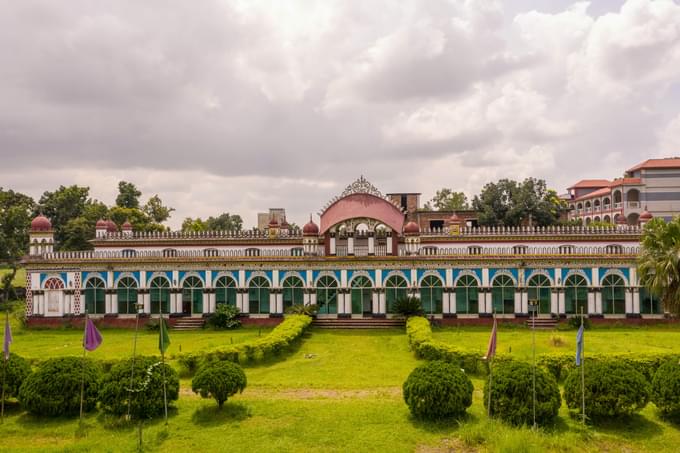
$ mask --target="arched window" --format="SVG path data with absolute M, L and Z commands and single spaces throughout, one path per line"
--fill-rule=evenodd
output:
M 499 275 L 493 280 L 492 289 L 492 302 L 494 311 L 499 314 L 514 314 L 514 308 L 515 286 L 512 278 L 506 275 Z
M 588 289 L 587 280 L 581 275 L 574 274 L 569 276 L 564 282 L 565 290 L 565 314 L 588 314 Z
M 138 312 L 136 306 L 138 298 L 137 282 L 131 277 L 124 277 L 119 280 L 116 290 L 117 291 L 118 309 L 118 314 L 134 314 Z
M 332 276 L 322 276 L 317 282 L 316 293 L 317 291 L 317 304 L 319 307 L 318 313 L 323 314 L 337 314 L 337 305 L 338 283 Z
M 387 279 L 385 283 L 386 303 L 386 309 L 387 313 L 394 313 L 394 306 L 396 301 L 407 298 L 407 281 L 402 276 L 394 275 Z
M 155 277 L 151 282 L 149 290 L 151 306 L 151 313 L 154 314 L 162 313 L 166 314 L 170 312 L 170 285 L 168 279 L 161 277 Z
M 302 305 L 304 302 L 304 286 L 303 282 L 299 277 L 293 276 L 288 276 L 283 282 L 283 291 L 282 295 L 284 311 L 294 305 Z
M 541 274 L 539 274 L 531 277 L 528 283 L 528 301 L 538 301 L 538 314 L 551 314 L 551 284 L 549 278 Z
M 44 284 L 44 289 L 49 290 L 55 290 L 64 289 L 64 284 L 61 279 L 53 277 L 51 277 L 46 280 Z
M 236 288 L 236 283 L 233 278 L 226 276 L 220 276 L 215 282 L 215 298 L 216 306 L 223 305 L 236 306 L 237 293 Z
M 475 314 L 479 312 L 479 290 L 477 281 L 472 275 L 463 275 L 458 279 L 455 290 L 456 298 L 456 312 L 462 314 Z
M 656 296 L 649 290 L 645 287 L 641 287 L 639 292 L 640 306 L 640 310 L 641 314 L 663 314 L 663 308 L 660 299 Z
M 420 295 L 422 307 L 426 314 L 439 314 L 443 312 L 443 288 L 441 279 L 432 275 L 428 275 L 423 278 L 421 282 Z
M 624 281 L 619 275 L 610 274 L 603 279 L 601 287 L 602 293 L 602 300 L 603 314 L 625 314 L 625 288 Z
M 358 276 L 351 281 L 351 294 L 352 314 L 372 314 L 372 283 L 370 279 L 364 276 Z
M 86 282 L 84 294 L 85 298 L 85 305 L 86 313 L 95 314 L 105 314 L 105 282 L 100 278 L 92 277 Z
M 266 278 L 259 276 L 251 278 L 248 290 L 249 298 L 249 312 L 253 314 L 268 314 L 270 311 L 270 286 L 268 281 Z
M 203 312 L 203 284 L 200 278 L 194 276 L 190 276 L 184 279 L 182 287 L 182 311 L 186 314 L 199 314 Z

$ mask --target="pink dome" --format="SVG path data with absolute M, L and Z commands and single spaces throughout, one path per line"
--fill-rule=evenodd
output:
M 102 219 L 101 219 L 96 222 L 96 229 L 106 229 L 108 225 L 106 220 Z
M 319 233 L 319 229 L 318 225 L 314 223 L 310 214 L 310 219 L 308 223 L 303 226 L 303 235 L 318 235 Z
M 648 221 L 652 219 L 653 217 L 653 216 L 650 212 L 645 209 L 640 215 L 639 218 L 640 221 Z
M 117 227 L 115 223 L 111 220 L 107 220 L 109 221 L 106 221 L 107 225 L 107 232 L 114 233 L 117 231 Z
M 452 216 L 447 220 L 447 222 L 449 225 L 454 224 L 459 224 L 465 220 L 459 216 L 454 212 Z
M 409 221 L 404 227 L 403 230 L 404 234 L 410 235 L 411 234 L 419 234 L 420 232 L 420 228 L 418 224 L 413 221 Z
M 52 227 L 50 220 L 46 217 L 40 214 L 31 221 L 31 231 L 51 231 Z
M 130 231 L 133 229 L 132 224 L 128 221 L 126 220 L 122 226 L 121 229 L 124 231 Z

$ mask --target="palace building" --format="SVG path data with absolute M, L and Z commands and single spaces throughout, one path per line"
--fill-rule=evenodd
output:
M 642 225 L 651 218 L 650 212 L 641 212 L 635 224 L 622 223 L 612 227 L 569 226 L 498 228 L 477 227 L 473 214 L 453 214 L 431 228 L 428 219 L 418 221 L 417 197 L 409 209 L 407 197 L 419 194 L 382 194 L 362 176 L 322 209 L 317 223 L 312 219 L 300 230 L 294 230 L 273 215 L 265 229 L 191 233 L 175 232 L 153 233 L 136 232 L 133 225 L 123 224 L 120 229 L 111 221 L 98 221 L 92 251 L 55 252 L 50 220 L 39 215 L 31 224 L 29 255 L 24 259 L 27 272 L 26 312 L 30 323 L 47 323 L 87 314 L 120 326 L 134 319 L 139 310 L 145 317 L 167 312 L 171 318 L 204 317 L 221 304 L 237 305 L 247 322 L 280 318 L 287 308 L 296 304 L 318 304 L 320 317 L 337 318 L 393 317 L 395 301 L 410 296 L 419 298 L 426 313 L 445 322 L 466 322 L 496 316 L 512 319 L 526 318 L 536 303 L 539 317 L 571 316 L 583 312 L 594 318 L 651 318 L 663 316 L 659 302 L 640 286 L 635 268 Z

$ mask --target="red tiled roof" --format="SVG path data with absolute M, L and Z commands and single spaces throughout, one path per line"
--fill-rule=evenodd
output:
M 606 187 L 610 185 L 610 181 L 605 179 L 585 179 L 580 181 L 568 188 L 568 189 L 591 188 L 597 188 Z
M 578 201 L 596 197 L 606 195 L 611 193 L 611 188 L 609 187 L 606 187 L 599 189 L 585 195 L 578 197 L 571 201 Z
M 672 157 L 668 158 L 649 159 L 627 170 L 627 172 L 631 172 L 642 169 L 653 169 L 676 168 L 680 168 L 680 158 L 676 157 Z
M 637 185 L 642 184 L 641 178 L 616 178 L 610 185 L 610 187 L 613 187 L 623 185 Z

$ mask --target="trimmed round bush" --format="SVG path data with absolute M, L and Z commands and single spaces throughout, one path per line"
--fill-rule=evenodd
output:
M 680 417 L 680 364 L 676 359 L 665 363 L 659 367 L 654 376 L 651 387 L 651 401 L 656 405 L 663 415 L 673 417 Z
M 179 397 L 179 380 L 178 373 L 168 364 L 162 364 L 159 358 L 153 357 L 136 357 L 115 364 L 103 378 L 99 395 L 99 399 L 102 410 L 108 413 L 120 416 L 128 413 L 128 405 L 131 417 L 138 420 L 148 419 L 164 413 L 163 377 L 163 367 L 165 372 L 167 400 L 169 405 Z M 134 374 L 132 374 L 133 362 L 134 364 Z
M 194 393 L 198 393 L 204 398 L 211 397 L 215 399 L 221 409 L 223 405 L 229 397 L 244 390 L 247 384 L 247 378 L 242 368 L 237 364 L 227 361 L 221 361 L 207 364 L 199 369 L 192 381 L 192 389 Z
M 515 425 L 533 425 L 533 370 L 530 364 L 518 361 L 502 361 L 493 365 L 491 388 L 491 415 Z M 536 367 L 535 371 L 536 405 L 536 424 L 545 424 L 553 421 L 557 415 L 561 402 L 559 388 L 553 376 L 540 367 Z M 484 389 L 484 406 L 487 407 L 489 399 L 489 383 L 487 379 Z
M 81 380 L 84 374 L 84 394 L 83 407 L 84 411 L 90 411 L 96 408 L 97 398 L 102 374 L 100 366 L 92 360 L 75 357 L 50 358 L 39 365 L 38 369 L 33 373 L 27 376 L 20 388 L 18 398 L 21 404 L 28 412 L 38 415 L 56 416 L 65 415 L 78 415 L 80 410 Z
M 5 397 L 18 397 L 21 385 L 31 372 L 31 368 L 28 362 L 23 358 L 11 352 L 9 358 L 6 364 L 5 373 Z
M 413 416 L 420 418 L 429 419 L 457 416 L 462 415 L 472 403 L 473 386 L 471 380 L 458 366 L 442 361 L 432 361 L 413 370 L 403 385 L 403 397 Z
M 586 415 L 590 418 L 620 416 L 633 414 L 645 407 L 649 399 L 651 388 L 644 376 L 630 365 L 620 360 L 606 360 L 602 361 L 587 361 L 585 365 L 585 374 L 584 383 L 586 406 Z M 580 411 L 582 406 L 581 377 L 581 370 L 577 368 L 569 373 L 564 384 L 564 396 L 569 408 Z

